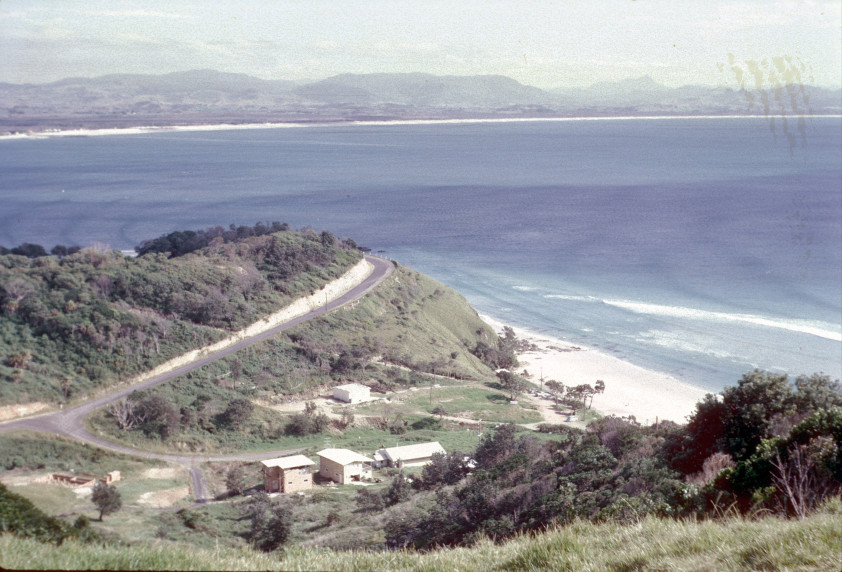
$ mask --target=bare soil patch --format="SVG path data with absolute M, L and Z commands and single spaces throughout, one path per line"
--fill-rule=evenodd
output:
M 8 471 L 0 475 L 0 482 L 7 486 L 23 486 L 35 483 L 40 483 L 47 482 L 50 477 L 50 473 L 29 473 L 22 469 L 13 469 L 12 471 Z
M 189 495 L 189 486 L 184 486 L 177 488 L 154 492 L 143 493 L 137 501 L 140 505 L 157 508 L 169 507 Z
M 0 407 L 0 421 L 15 419 L 50 409 L 48 404 L 41 402 L 31 402 L 33 403 L 12 405 Z
M 180 477 L 181 469 L 173 467 L 169 467 L 165 468 L 152 468 L 145 471 L 142 476 L 143 478 L 152 479 L 175 479 Z

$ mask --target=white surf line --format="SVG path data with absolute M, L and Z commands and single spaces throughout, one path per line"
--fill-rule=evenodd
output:
M 656 116 L 594 116 L 572 117 L 511 118 L 420 119 L 416 120 L 344 120 L 329 122 L 319 122 L 297 123 L 290 122 L 268 123 L 176 125 L 172 126 L 141 126 L 122 128 L 116 128 L 38 131 L 0 135 L 0 140 L 34 140 L 61 137 L 77 137 L 187 132 L 263 129 L 275 129 L 344 126 L 382 126 L 460 124 L 481 124 L 547 122 L 615 121 L 666 120 L 710 119 L 769 119 L 763 115 L 660 115 Z M 832 118 L 842 118 L 842 115 L 815 115 L 793 114 L 788 118 L 797 118 L 802 117 L 811 119 Z
M 678 318 L 735 323 L 744 323 L 808 334 L 835 341 L 842 341 L 842 332 L 836 332 L 812 325 L 799 320 L 788 321 L 780 319 L 773 319 L 750 314 L 733 314 L 676 306 L 667 306 L 654 304 L 617 300 L 602 300 L 605 304 L 625 309 L 640 314 L 658 315 Z

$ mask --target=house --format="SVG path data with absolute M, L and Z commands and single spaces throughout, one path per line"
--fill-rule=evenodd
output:
M 430 442 L 417 444 L 381 449 L 375 453 L 375 458 L 380 459 L 389 466 L 399 468 L 415 466 L 422 466 L 430 463 L 433 454 L 438 453 L 445 454 L 446 452 L 438 442 Z
M 278 492 L 289 493 L 310 489 L 312 485 L 312 473 L 311 466 L 316 463 L 302 454 L 272 459 L 262 461 L 264 477 L 264 490 L 268 493 L 274 493 Z
M 373 460 L 358 453 L 347 449 L 329 448 L 317 453 L 320 459 L 319 475 L 323 478 L 332 480 L 340 484 L 345 484 L 352 481 L 358 481 L 371 478 L 371 464 Z
M 333 398 L 351 404 L 370 400 L 370 387 L 356 383 L 352 383 L 335 387 L 333 391 Z
M 389 460 L 385 455 L 382 449 L 375 452 L 372 457 L 373 459 L 373 467 L 376 468 L 389 467 Z

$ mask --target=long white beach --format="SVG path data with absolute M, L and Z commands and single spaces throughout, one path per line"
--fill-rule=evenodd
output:
M 545 381 L 552 379 L 569 386 L 587 383 L 592 385 L 599 379 L 605 383 L 605 393 L 595 396 L 592 407 L 603 415 L 634 416 L 639 423 L 650 424 L 660 420 L 669 420 L 684 424 L 696 405 L 708 392 L 663 373 L 641 367 L 603 352 L 519 328 L 512 327 L 519 339 L 525 340 L 539 349 L 518 354 L 518 371 L 527 370 L 535 383 L 543 376 Z M 481 318 L 499 332 L 505 324 L 487 316 Z
M 662 120 L 711 119 L 769 119 L 762 115 L 660 115 L 658 116 L 621 116 L 545 117 L 533 118 L 527 117 L 493 118 L 376 120 L 342 120 L 319 122 L 296 122 L 180 125 L 166 126 L 142 126 L 119 128 L 54 130 L 35 131 L 0 135 L 0 140 L 42 139 L 58 137 L 79 137 L 179 132 L 296 128 L 335 126 L 398 126 L 403 125 L 474 124 L 544 122 L 611 121 Z M 825 118 L 838 118 L 842 115 L 810 115 L 810 119 Z

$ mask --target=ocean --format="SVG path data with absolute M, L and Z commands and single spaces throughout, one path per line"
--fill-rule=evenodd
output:
M 815 117 L 793 145 L 764 118 L 622 119 L 473 123 L 346 125 L 0 140 L 0 244 L 9 247 L 23 242 L 88 246 L 95 241 L 125 250 L 168 231 L 278 221 L 332 231 L 458 289 L 478 311 L 510 324 L 600 350 L 715 392 L 755 367 L 795 375 L 819 372 L 842 378 L 842 119 Z

